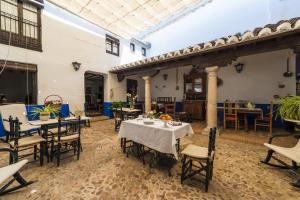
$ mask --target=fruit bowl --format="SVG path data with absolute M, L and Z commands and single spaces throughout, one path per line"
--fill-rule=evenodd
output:
M 164 127 L 167 128 L 168 128 L 168 125 L 167 125 L 170 120 L 171 122 L 172 118 L 170 115 L 166 114 L 163 114 L 158 118 L 164 122 Z

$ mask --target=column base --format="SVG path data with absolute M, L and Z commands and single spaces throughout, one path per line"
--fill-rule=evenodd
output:
M 206 128 L 202 130 L 202 134 L 205 135 L 209 135 L 209 134 L 211 127 L 206 127 Z M 219 135 L 219 130 L 217 127 L 216 134 Z

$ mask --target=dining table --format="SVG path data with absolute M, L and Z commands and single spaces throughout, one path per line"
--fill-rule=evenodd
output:
M 248 115 L 257 115 L 263 117 L 263 110 L 260 108 L 251 108 L 243 107 L 239 107 L 237 108 L 233 107 L 230 109 L 235 110 L 235 109 L 237 110 L 237 114 L 239 115 L 243 115 L 244 116 L 245 126 L 245 131 L 249 132 L 248 131 L 249 129 L 248 122 Z M 220 107 L 222 106 L 218 107 L 217 108 L 218 112 L 220 112 L 224 111 L 224 107 Z
M 181 123 L 181 125 L 175 126 L 168 123 L 166 125 L 164 121 L 157 119 L 153 119 L 153 120 L 145 118 L 141 119 L 137 118 L 135 119 L 127 120 L 122 122 L 119 132 L 118 137 L 121 138 L 126 138 L 126 140 L 130 140 L 137 143 L 145 146 L 161 153 L 174 155 L 175 158 L 178 159 L 178 154 L 176 146 L 177 140 L 185 136 L 194 134 L 194 131 L 189 123 Z M 144 122 L 149 122 L 150 120 L 154 124 L 149 124 Z

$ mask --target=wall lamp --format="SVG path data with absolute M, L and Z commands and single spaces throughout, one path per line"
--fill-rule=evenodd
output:
M 72 65 L 75 71 L 78 71 L 80 69 L 81 65 L 82 64 L 76 61 L 71 63 L 73 64 Z
M 241 73 L 243 71 L 244 65 L 245 64 L 239 63 L 235 64 L 234 66 L 237 73 Z

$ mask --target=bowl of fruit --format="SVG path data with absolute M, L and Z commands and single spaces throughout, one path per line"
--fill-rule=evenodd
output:
M 163 121 L 164 123 L 164 127 L 167 128 L 168 127 L 167 123 L 172 120 L 172 117 L 170 115 L 166 114 L 161 114 L 163 115 L 160 115 L 159 119 Z

